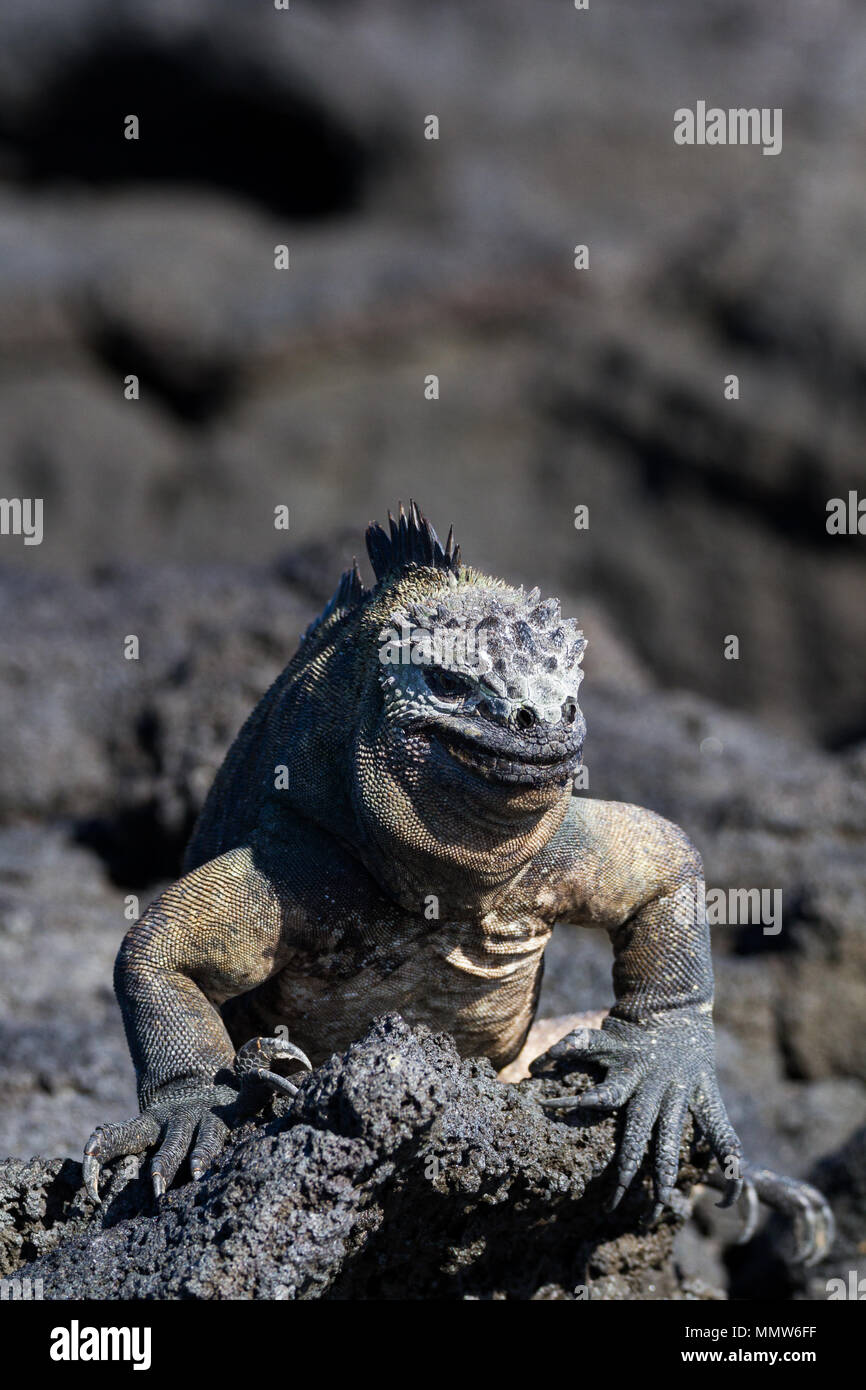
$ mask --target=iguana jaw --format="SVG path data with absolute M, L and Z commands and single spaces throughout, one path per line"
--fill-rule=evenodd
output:
M 564 751 L 531 748 L 514 740 L 498 739 L 492 743 L 479 736 L 468 736 L 461 730 L 444 725 L 437 725 L 429 730 L 432 745 L 437 745 L 445 756 L 486 781 L 519 787 L 564 786 L 573 774 L 580 760 L 580 748 L 568 748 Z

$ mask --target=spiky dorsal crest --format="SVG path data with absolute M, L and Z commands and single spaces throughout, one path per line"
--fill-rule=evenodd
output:
M 460 548 L 454 544 L 452 526 L 444 548 L 431 524 L 421 513 L 415 502 L 410 500 L 408 515 L 400 503 L 397 521 L 388 511 L 390 535 L 376 523 L 371 523 L 366 532 L 367 549 L 378 584 L 404 573 L 412 566 L 424 566 L 440 569 L 451 575 L 456 575 L 460 567 Z M 370 597 L 373 591 L 364 587 L 356 559 L 351 568 L 343 573 L 335 592 L 320 615 L 313 621 L 303 635 L 302 641 L 306 640 L 333 618 L 338 619 Z
M 324 608 L 321 614 L 317 616 L 302 635 L 301 642 L 306 641 L 333 616 L 340 617 L 361 603 L 371 593 L 363 584 L 356 560 L 353 556 L 352 567 L 343 572 L 335 592 Z
M 442 545 L 433 526 L 421 513 L 415 502 L 410 500 L 408 515 L 400 503 L 398 520 L 388 513 L 390 535 L 378 523 L 371 523 L 366 532 L 367 551 L 379 584 L 393 575 L 401 573 L 411 566 L 425 566 L 444 570 L 456 574 L 460 566 L 460 547 L 454 545 L 453 526 L 449 531 L 446 545 Z

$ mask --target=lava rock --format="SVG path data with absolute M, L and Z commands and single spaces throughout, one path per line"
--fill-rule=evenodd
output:
M 616 1213 L 606 1212 L 616 1128 L 614 1119 L 551 1119 L 537 1104 L 538 1098 L 583 1088 L 591 1078 L 557 1069 L 512 1087 L 497 1079 L 488 1061 L 460 1060 L 452 1040 L 388 1015 L 375 1021 L 365 1036 L 305 1079 L 293 1101 L 275 1100 L 271 1118 L 241 1126 L 212 1170 L 197 1184 L 184 1179 L 155 1207 L 145 1175 L 132 1176 L 137 1160 L 125 1160 L 109 1180 L 100 1209 L 82 1199 L 78 1164 L 9 1162 L 0 1168 L 0 1234 L 7 1273 L 41 1281 L 44 1298 L 267 1298 L 664 1298 L 721 1297 L 720 1291 L 681 1282 L 672 1255 L 673 1238 L 684 1219 L 668 1210 L 652 1228 L 642 1225 L 653 1202 L 646 1168 Z M 681 1186 L 687 1191 L 699 1177 L 708 1155 L 684 1141 Z

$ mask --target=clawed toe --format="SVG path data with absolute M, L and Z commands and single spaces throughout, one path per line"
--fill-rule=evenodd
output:
M 95 1153 L 90 1152 L 90 1146 L 96 1136 L 92 1136 L 86 1149 L 83 1162 L 83 1178 L 85 1189 L 89 1197 L 98 1206 L 101 1202 L 98 1188 L 100 1172 L 100 1165 L 98 1157 Z
M 291 1096 L 297 1095 L 298 1087 L 286 1078 L 270 1069 L 269 1064 L 276 1060 L 294 1060 L 311 1071 L 313 1066 L 305 1053 L 282 1036 L 269 1037 L 257 1037 L 249 1040 L 238 1050 L 235 1061 L 235 1069 L 243 1084 L 254 1082 L 263 1082 Z
M 571 1110 L 579 1108 L 582 1102 L 580 1095 L 568 1095 L 570 1096 L 552 1097 L 546 1097 L 540 1098 L 538 1103 L 541 1107 L 546 1109 Z
M 570 1032 L 529 1064 L 530 1075 L 541 1076 L 552 1069 L 551 1064 L 566 1062 L 577 1068 L 585 1060 L 603 1063 L 610 1061 L 619 1051 L 619 1040 L 603 1029 L 583 1027 Z
M 159 1126 L 149 1115 L 143 1114 L 123 1124 L 98 1126 L 89 1139 L 84 1151 L 83 1168 L 83 1182 L 86 1190 L 93 1203 L 100 1204 L 99 1183 L 102 1166 L 113 1159 L 143 1152 L 159 1135 Z

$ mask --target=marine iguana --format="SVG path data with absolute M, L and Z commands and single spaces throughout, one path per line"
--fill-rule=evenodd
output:
M 451 1034 L 463 1056 L 485 1055 L 501 1070 L 520 1052 L 537 1007 L 544 947 L 557 920 L 606 928 L 613 944 L 615 1004 L 599 1029 L 579 1029 L 562 1040 L 551 1055 L 604 1064 L 606 1079 L 581 1095 L 549 1104 L 624 1111 L 612 1205 L 620 1201 L 651 1147 L 656 1211 L 673 1200 L 684 1124 L 690 1111 L 718 1160 L 725 1206 L 746 1190 L 753 1218 L 757 1197 L 801 1218 L 801 1258 L 822 1252 L 831 1238 L 830 1213 L 815 1189 L 746 1164 L 716 1079 L 712 1017 L 713 979 L 700 856 L 682 830 L 647 809 L 573 795 L 586 729 L 578 698 L 585 637 L 554 600 L 515 588 L 463 564 L 451 530 L 445 545 L 414 503 L 385 529 L 371 523 L 365 539 L 377 582 L 368 591 L 354 562 L 295 654 L 240 730 L 206 799 L 186 854 L 184 876 L 154 901 L 126 935 L 117 958 L 114 983 L 138 1080 L 140 1116 L 96 1129 L 85 1148 L 86 1189 L 96 1202 L 101 1165 L 158 1146 L 151 1167 L 153 1189 L 160 1198 L 188 1155 L 192 1178 L 200 1178 L 222 1148 L 242 1093 L 265 1084 L 293 1095 L 297 1088 L 273 1064 L 314 1066 L 361 1035 L 376 1015 L 391 1011 Z

